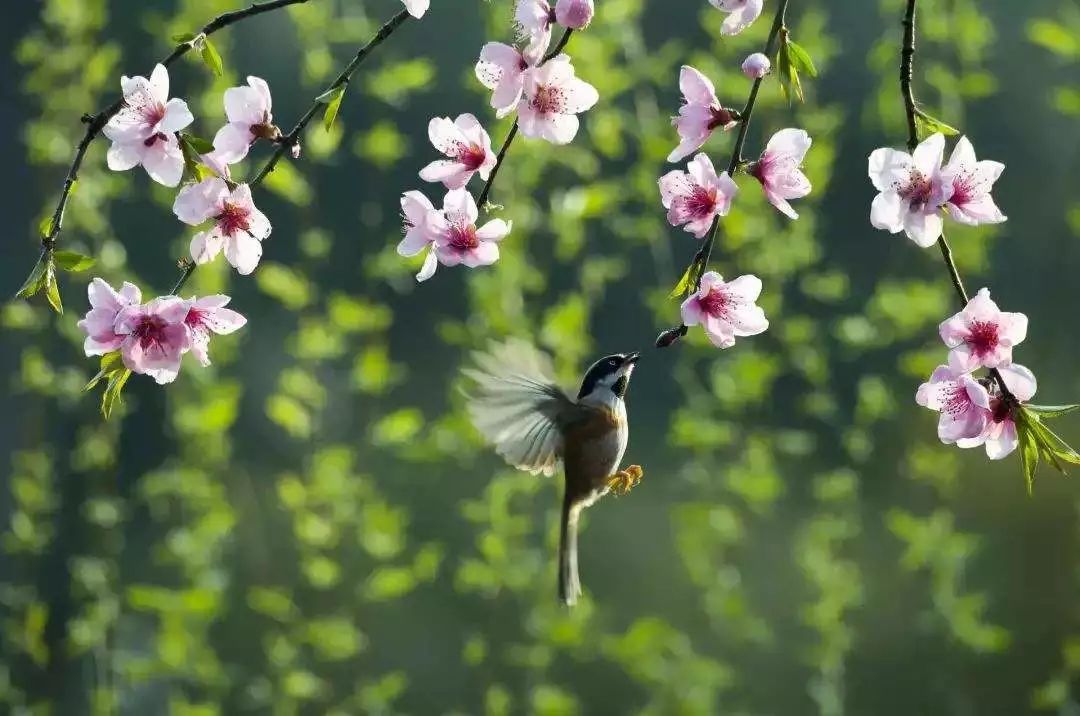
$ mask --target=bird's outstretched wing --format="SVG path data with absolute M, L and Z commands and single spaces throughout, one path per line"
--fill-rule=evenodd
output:
M 553 475 L 563 454 L 562 426 L 574 415 L 577 406 L 552 377 L 551 359 L 523 340 L 512 339 L 502 343 L 491 344 L 486 351 L 473 353 L 475 367 L 462 371 L 472 384 L 466 390 L 468 412 L 475 427 L 507 462 L 517 468 L 536 474 Z

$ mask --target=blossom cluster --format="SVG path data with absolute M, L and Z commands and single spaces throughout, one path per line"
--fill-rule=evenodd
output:
M 516 112 L 516 127 L 525 138 L 539 138 L 556 145 L 572 142 L 579 129 L 578 114 L 588 110 L 600 99 L 595 87 L 578 78 L 568 54 L 547 55 L 554 25 L 561 25 L 569 31 L 586 28 L 594 14 L 593 0 L 559 0 L 553 5 L 546 0 L 518 0 L 515 9 L 515 23 L 522 41 L 521 46 L 489 41 L 482 49 L 474 73 L 481 84 L 492 92 L 490 104 L 498 119 Z M 440 210 L 419 190 L 406 191 L 400 199 L 404 237 L 396 249 L 401 256 L 414 256 L 427 250 L 425 260 L 415 279 L 422 282 L 434 275 L 438 265 L 475 267 L 489 265 L 499 259 L 498 243 L 509 234 L 513 223 L 496 218 L 477 228 L 480 207 L 466 187 L 475 174 L 486 182 L 490 181 L 499 161 L 492 148 L 489 134 L 473 114 L 465 113 L 455 118 L 434 116 L 427 125 L 431 145 L 443 156 L 424 167 L 418 174 L 423 181 L 443 184 L 447 190 Z
M 175 296 L 160 296 L 141 304 L 141 289 L 126 281 L 118 291 L 100 278 L 94 278 L 88 286 L 88 295 L 91 308 L 77 325 L 85 334 L 84 351 L 87 356 L 97 356 L 119 351 L 125 367 L 135 373 L 150 375 L 159 384 L 171 383 L 179 372 L 183 355 L 190 351 L 202 366 L 210 365 L 209 346 L 211 336 L 230 334 L 245 325 L 246 319 L 238 313 L 225 307 L 229 302 L 229 296 L 217 295 L 186 299 Z
M 717 220 L 729 213 L 738 190 L 735 180 L 726 170 L 718 174 L 709 156 L 700 150 L 716 130 L 728 131 L 744 120 L 737 111 L 726 107 L 719 100 L 713 82 L 696 68 L 686 65 L 680 69 L 679 84 L 683 102 L 672 121 L 680 141 L 667 157 L 669 162 L 680 162 L 693 154 L 685 170 L 673 170 L 661 176 L 658 181 L 661 203 L 667 211 L 668 222 L 701 239 L 708 235 Z M 755 304 L 763 285 L 758 277 L 746 274 L 726 283 L 718 273 L 708 271 L 703 273 L 695 290 L 685 300 L 681 308 L 683 326 L 702 325 L 708 339 L 716 346 L 726 348 L 734 345 L 736 337 L 757 335 L 767 330 L 769 324 L 763 311 Z M 802 170 L 802 163 L 812 143 L 809 135 L 802 129 L 786 128 L 774 134 L 757 160 L 743 164 L 731 163 L 759 182 L 768 201 L 791 220 L 799 218 L 789 200 L 805 197 L 812 187 Z M 761 0 L 710 0 L 714 6 L 729 13 L 722 26 L 724 34 L 734 34 L 744 29 L 761 14 Z M 744 60 L 741 68 L 747 77 L 758 82 L 771 70 L 769 59 L 763 53 L 754 53 Z
M 977 160 L 972 144 L 965 135 L 958 140 L 947 163 L 943 164 L 945 139 L 941 133 L 935 133 L 921 142 L 911 154 L 890 148 L 879 148 L 869 155 L 869 177 L 879 193 L 872 202 L 870 218 L 873 227 L 895 233 L 903 232 L 920 247 L 931 247 L 943 233 L 945 215 L 959 223 L 970 225 L 1001 223 L 1007 219 L 996 205 L 991 195 L 992 188 L 1005 166 L 997 161 Z

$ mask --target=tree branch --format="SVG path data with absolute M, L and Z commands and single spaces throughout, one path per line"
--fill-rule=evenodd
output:
M 760 88 L 764 80 L 764 76 L 754 80 L 740 117 L 740 125 L 728 165 L 727 172 L 733 176 L 744 161 L 742 154 Z M 695 290 L 709 262 L 714 245 L 720 230 L 720 219 L 716 218 L 708 237 L 695 253 L 687 268 L 688 272 L 698 269 L 684 296 Z M 773 57 L 776 50 L 776 43 L 785 25 L 786 12 L 789 0 L 780 0 L 763 52 L 768 57 Z M 687 326 L 681 322 L 680 325 L 662 332 L 656 342 L 657 347 L 667 347 L 686 334 Z
M 93 140 L 100 134 L 107 123 L 125 105 L 122 97 L 96 113 L 83 115 L 82 120 L 87 126 L 83 137 L 77 146 L 77 151 L 67 173 L 61 194 L 53 214 L 49 230 L 42 238 L 42 251 L 47 252 L 52 250 L 62 229 L 64 213 L 73 188 L 86 153 Z M 309 0 L 271 0 L 261 3 L 253 3 L 247 8 L 224 13 L 209 21 L 200 31 L 199 35 L 205 37 L 247 18 L 291 5 L 306 3 Z M 188 41 L 176 45 L 169 55 L 159 63 L 168 67 L 194 47 L 194 41 Z
M 322 93 L 320 97 L 337 88 L 347 86 L 356 70 L 374 49 L 384 41 L 401 25 L 410 17 L 406 10 L 401 10 L 385 23 L 367 43 L 359 49 L 354 57 Z M 291 131 L 278 140 L 278 145 L 268 161 L 249 183 L 252 188 L 258 186 L 274 169 L 283 156 L 297 145 L 306 127 L 325 104 L 317 98 L 301 117 Z M 177 295 L 197 268 L 198 264 L 189 261 L 184 267 L 170 294 Z M 307 0 L 292 0 L 303 2 Z
M 495 179 L 501 167 L 510 146 L 518 134 L 519 126 L 516 116 L 513 124 L 497 154 L 497 161 L 482 189 L 477 202 L 478 207 L 483 208 L 487 202 Z M 544 56 L 538 66 L 542 66 L 555 57 L 565 48 L 574 30 L 567 28 L 563 33 L 555 47 Z

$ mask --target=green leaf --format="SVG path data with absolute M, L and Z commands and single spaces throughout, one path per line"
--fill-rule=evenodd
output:
M 777 69 L 777 74 L 784 97 L 790 103 L 793 97 L 797 97 L 801 103 L 804 98 L 798 71 L 792 59 L 790 48 L 791 43 L 785 39 L 778 52 L 776 63 Z
M 323 93 L 316 97 L 315 101 L 320 104 L 328 105 L 343 94 L 345 90 L 345 85 L 337 85 L 327 90 Z
M 323 120 L 324 129 L 329 132 L 338 114 L 345 91 L 345 85 L 341 85 L 320 96 L 320 103 L 325 95 L 332 95 L 326 103 L 326 109 L 324 113 Z
M 102 396 L 101 411 L 106 420 L 110 418 L 112 410 L 119 401 L 121 393 L 128 379 L 131 375 L 131 371 L 127 368 L 120 370 L 116 370 L 111 373 L 108 384 Z
M 94 266 L 96 262 L 95 258 L 72 251 L 56 251 L 53 255 L 56 265 L 61 269 L 71 272 L 79 272 L 84 271 Z
M 178 44 L 187 44 L 191 42 L 196 39 L 197 35 L 193 33 L 187 32 L 189 33 L 182 33 L 171 36 L 172 41 Z
M 936 133 L 940 133 L 946 136 L 954 136 L 960 134 L 959 130 L 944 122 L 921 111 L 916 112 L 916 123 L 917 135 L 920 141 Z
M 45 294 L 48 302 L 53 309 L 58 314 L 63 314 L 63 309 L 59 292 L 58 284 L 56 280 L 55 265 L 50 258 L 46 266 L 45 277 Z
M 690 264 L 669 295 L 669 298 L 676 299 L 681 299 L 695 288 L 692 275 L 695 263 Z
M 195 153 L 200 155 L 209 153 L 213 151 L 214 145 L 210 141 L 192 134 L 184 133 L 180 136 L 187 142 L 191 148 Z
M 84 387 L 83 391 L 86 392 L 92 389 L 103 379 L 115 372 L 122 369 L 122 366 L 115 366 L 122 356 L 120 350 L 116 350 L 101 356 L 99 367 L 99 371 Z
M 1031 494 L 1036 471 L 1039 460 L 1039 450 L 1034 433 L 1030 427 L 1028 418 L 1022 410 L 1017 421 L 1017 427 L 1022 470 L 1025 477 L 1028 493 Z
M 38 225 L 38 231 L 41 237 L 48 237 L 52 231 L 53 219 L 53 214 L 50 214 L 41 220 Z
M 1080 404 L 1058 405 L 1037 405 L 1027 404 L 1025 408 L 1039 415 L 1042 419 L 1059 417 L 1080 409 Z
M 45 286 L 45 276 L 47 261 L 46 254 L 43 253 L 33 268 L 31 273 L 17 293 L 16 296 L 20 298 L 29 298 L 39 292 Z
M 795 70 L 814 78 L 818 77 L 818 73 L 810 55 L 804 48 L 793 41 L 788 41 L 787 46 L 790 57 L 790 61 Z
M 219 77 L 223 75 L 223 65 L 222 58 L 209 38 L 204 38 L 201 43 L 201 47 L 199 51 L 203 61 L 212 72 Z

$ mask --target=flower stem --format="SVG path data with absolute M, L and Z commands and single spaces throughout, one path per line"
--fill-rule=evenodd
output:
M 477 206 L 483 209 L 487 202 L 495 179 L 501 167 L 510 146 L 518 134 L 519 124 L 516 116 L 514 121 L 498 152 L 496 163 L 482 189 L 477 202 Z M 565 48 L 574 30 L 567 28 L 553 49 L 544 55 L 538 66 L 542 66 L 555 57 Z
M 343 86 L 347 86 L 356 70 L 372 51 L 384 41 L 411 16 L 405 10 L 401 10 L 382 26 L 370 40 L 358 50 L 354 57 L 319 96 Z M 252 188 L 258 186 L 274 169 L 283 156 L 297 145 L 305 129 L 321 108 L 326 106 L 316 98 L 291 131 L 278 140 L 276 149 L 266 163 L 249 183 Z M 171 292 L 174 296 L 180 291 L 197 268 L 198 264 L 191 262 L 185 264 L 178 279 Z
M 733 175 L 744 161 L 742 155 L 760 88 L 764 80 L 764 76 L 754 80 L 743 109 L 740 114 L 740 124 L 727 169 L 728 175 Z M 708 237 L 695 253 L 686 271 L 693 273 L 684 297 L 695 290 L 709 262 L 714 245 L 720 230 L 720 219 L 716 218 Z M 784 26 L 789 0 L 781 0 L 778 5 L 763 53 L 768 57 L 772 57 L 777 48 L 776 43 Z M 656 342 L 657 347 L 667 347 L 686 334 L 687 328 L 684 323 L 661 333 Z

